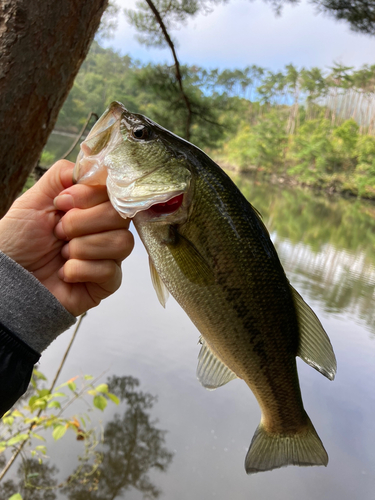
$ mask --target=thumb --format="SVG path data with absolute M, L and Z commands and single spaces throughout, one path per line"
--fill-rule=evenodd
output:
M 59 160 L 52 166 L 51 166 L 38 182 L 35 186 L 42 193 L 53 199 L 62 191 L 67 188 L 73 185 L 73 173 L 74 163 L 66 160 Z
M 66 160 L 60 160 L 49 168 L 39 181 L 22 196 L 17 201 L 18 208 L 24 208 L 45 209 L 53 205 L 53 200 L 60 192 L 73 185 L 73 181 L 72 177 L 73 173 L 74 163 Z

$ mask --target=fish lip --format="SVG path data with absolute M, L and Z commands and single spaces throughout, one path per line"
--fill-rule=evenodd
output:
M 125 200 L 115 197 L 108 189 L 110 200 L 112 204 L 116 210 L 122 217 L 127 218 L 133 219 L 137 214 L 141 213 L 145 213 L 152 209 L 153 206 L 162 203 L 166 203 L 173 198 L 182 194 L 185 195 L 186 191 L 182 190 L 174 191 L 167 194 L 169 195 L 158 195 L 161 197 L 158 199 L 154 199 L 149 203 L 145 203 L 145 205 L 140 207 L 139 203 L 143 201 L 147 202 L 151 200 L 146 197 L 140 197 L 135 200 Z M 174 214 L 178 210 L 180 209 L 182 205 L 177 208 L 175 212 L 164 214 L 163 213 L 154 215 L 153 219 L 159 219 L 168 215 Z
M 84 141 L 80 144 L 80 151 L 77 157 L 73 172 L 73 183 L 104 184 L 103 177 L 106 177 L 104 170 L 106 167 L 103 163 L 103 159 L 109 146 L 113 147 L 122 139 L 119 133 L 122 115 L 126 110 L 122 104 L 118 102 L 112 102 L 111 104 L 95 124 Z M 113 130 L 117 126 L 117 130 L 112 142 L 107 143 L 97 154 L 93 154 L 88 142 L 96 138 L 109 129 Z

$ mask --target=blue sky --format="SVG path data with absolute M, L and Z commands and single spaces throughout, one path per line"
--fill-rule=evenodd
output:
M 279 70 L 291 62 L 300 68 L 316 66 L 327 68 L 336 61 L 349 66 L 359 67 L 366 63 L 375 65 L 375 38 L 351 32 L 347 23 L 335 21 L 326 15 L 316 13 L 316 9 L 304 0 L 297 6 L 286 5 L 281 16 L 276 17 L 269 5 L 259 0 L 232 0 L 225 5 L 215 6 L 212 12 L 206 15 L 199 15 L 182 28 L 173 32 L 174 39 L 178 41 L 177 50 L 181 63 L 195 64 L 208 68 L 239 68 L 254 64 L 273 70 Z M 135 31 L 126 21 L 125 16 L 121 14 L 115 37 L 104 44 L 143 62 L 172 62 L 171 55 L 167 49 L 149 49 L 140 45 L 135 36 Z M 116 0 L 121 7 L 133 8 L 135 0 Z

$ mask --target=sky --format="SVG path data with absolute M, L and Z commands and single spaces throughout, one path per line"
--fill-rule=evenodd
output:
M 178 30 L 171 32 L 177 43 L 177 52 L 180 62 L 184 64 L 194 64 L 207 68 L 233 69 L 255 64 L 274 71 L 282 69 L 286 64 L 292 63 L 299 68 L 316 66 L 328 69 L 335 62 L 358 68 L 364 64 L 375 64 L 375 37 L 351 32 L 347 22 L 338 22 L 326 15 L 316 13 L 316 8 L 304 0 L 298 6 L 285 5 L 281 16 L 276 16 L 269 5 L 259 0 L 232 0 L 224 5 L 214 6 L 212 12 L 206 15 L 198 15 Z M 104 42 L 105 46 L 114 48 L 122 54 L 128 54 L 144 63 L 151 62 L 172 64 L 172 57 L 168 49 L 146 48 L 137 41 L 135 30 L 127 22 L 125 17 L 122 13 L 119 17 L 118 27 L 113 38 Z M 121 7 L 131 8 L 135 7 L 135 0 L 116 0 Z

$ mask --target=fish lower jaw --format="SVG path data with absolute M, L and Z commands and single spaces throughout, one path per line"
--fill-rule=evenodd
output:
M 132 218 L 140 212 L 147 212 L 147 215 L 151 218 L 155 218 L 170 214 L 176 211 L 182 204 L 184 193 L 179 191 L 157 195 L 151 198 L 143 198 L 125 199 L 116 197 L 109 192 L 110 201 L 118 213 L 124 218 Z

